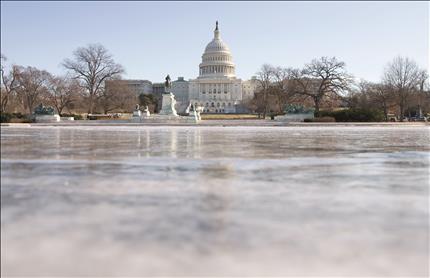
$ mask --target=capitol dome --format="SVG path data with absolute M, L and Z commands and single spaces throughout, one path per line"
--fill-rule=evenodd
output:
M 200 69 L 199 78 L 228 78 L 235 77 L 235 66 L 233 62 L 231 53 L 229 48 L 226 43 L 223 42 L 220 36 L 220 32 L 218 26 L 218 20 L 216 23 L 216 27 L 214 31 L 214 37 L 212 41 L 208 43 L 202 56 L 202 63 L 200 63 L 199 68 Z
M 230 51 L 227 45 L 220 39 L 215 39 L 215 38 L 206 46 L 205 51 L 205 53 L 214 52 L 218 52 L 222 51 L 230 53 Z

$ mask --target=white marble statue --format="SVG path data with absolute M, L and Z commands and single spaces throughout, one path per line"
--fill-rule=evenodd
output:
M 192 106 L 191 102 L 189 102 L 189 104 L 186 109 L 185 112 L 188 116 L 190 112 L 190 110 Z
M 148 106 L 145 106 L 145 108 L 143 112 L 144 112 L 146 117 L 149 117 L 150 115 L 149 109 Z
M 196 122 L 201 120 L 201 112 L 203 112 L 204 108 L 203 106 L 197 106 L 195 107 L 194 108 L 194 115 Z
M 140 117 L 141 115 L 140 107 L 139 104 L 136 104 L 135 109 L 133 112 L 133 117 Z

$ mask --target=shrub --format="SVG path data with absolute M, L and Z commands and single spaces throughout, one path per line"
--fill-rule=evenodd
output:
M 21 119 L 25 119 L 27 118 L 26 115 L 25 115 L 21 113 L 12 113 L 12 117 L 14 118 Z
M 321 111 L 314 116 L 319 117 L 334 117 L 336 122 L 379 122 L 384 120 L 384 116 L 382 112 L 377 110 L 371 109 L 344 109 L 346 110 L 332 111 Z
M 329 116 L 326 116 L 322 117 L 314 118 L 314 122 L 336 122 L 336 119 L 333 117 Z
M 3 123 L 31 123 L 32 121 L 27 115 L 20 113 L 1 113 L 0 116 L 0 122 Z
M 5 123 L 10 122 L 11 118 L 12 118 L 12 114 L 8 113 L 1 113 L 0 116 L 0 121 L 1 123 Z
M 34 120 L 27 118 L 12 118 L 10 121 L 10 123 L 33 123 L 34 121 Z

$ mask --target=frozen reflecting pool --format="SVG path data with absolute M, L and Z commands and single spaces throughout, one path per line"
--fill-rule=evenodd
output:
M 1 127 L 1 275 L 38 276 L 149 276 L 161 275 L 204 276 L 244 275 L 381 276 L 427 276 L 429 271 L 429 127 L 395 127 L 100 127 Z

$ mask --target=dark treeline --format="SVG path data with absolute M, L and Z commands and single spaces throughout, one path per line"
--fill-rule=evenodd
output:
M 351 74 L 347 72 L 345 63 L 334 58 L 323 57 L 313 60 L 302 68 L 284 68 L 265 64 L 257 74 L 258 89 L 253 99 L 246 103 L 247 107 L 253 111 L 260 114 L 265 118 L 267 114 L 282 114 L 287 104 L 296 104 L 314 108 L 317 117 L 322 109 L 328 111 L 341 108 L 355 109 L 357 111 L 373 110 L 383 114 L 383 119 L 389 121 L 389 114 L 394 114 L 400 121 L 407 117 L 416 117 L 430 113 L 430 96 L 427 71 L 419 68 L 413 60 L 403 57 L 397 57 L 387 64 L 384 71 L 382 81 L 374 83 L 363 80 L 356 82 Z

